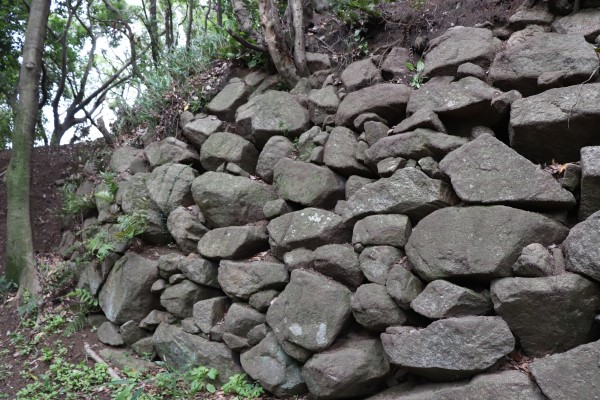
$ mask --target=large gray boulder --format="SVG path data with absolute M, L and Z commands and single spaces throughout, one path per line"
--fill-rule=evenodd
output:
M 245 171 L 251 174 L 254 174 L 259 154 L 255 147 L 249 142 L 238 135 L 227 132 L 217 132 L 210 135 L 202 147 L 200 153 L 200 161 L 204 169 L 214 171 L 218 169 L 222 164 L 231 162 L 236 164 Z
M 521 347 L 526 354 L 533 357 L 539 357 L 547 354 L 566 351 L 595 338 L 594 318 L 600 306 L 600 285 L 577 274 L 564 274 L 556 276 L 533 278 L 507 278 L 494 281 L 491 286 L 491 294 L 495 310 L 508 324 L 511 330 L 519 340 Z
M 196 149 L 200 150 L 205 141 L 211 134 L 222 130 L 225 126 L 224 122 L 212 115 L 200 118 L 196 118 L 187 123 L 183 127 L 183 134 L 190 144 L 192 144 Z
M 281 136 L 274 136 L 269 139 L 260 153 L 256 167 L 256 174 L 267 183 L 272 183 L 273 181 L 274 167 L 280 160 L 291 156 L 294 151 L 294 146 L 288 138 Z
M 445 155 L 468 142 L 468 139 L 460 137 L 445 134 L 428 129 L 419 128 L 414 131 L 395 135 L 383 138 L 379 140 L 364 153 L 371 166 L 389 157 L 400 157 L 417 160 L 424 157 L 431 157 L 437 160 L 441 160 Z
M 460 199 L 467 203 L 480 204 L 502 204 L 516 207 L 539 210 L 567 209 L 573 207 L 576 203 L 573 195 L 562 187 L 558 181 L 549 173 L 543 170 L 494 137 L 488 134 L 484 134 L 447 155 L 440 163 L 440 169 L 450 177 L 453 188 Z
M 233 303 L 225 316 L 223 327 L 223 340 L 233 351 L 241 351 L 249 348 L 248 339 L 248 335 L 253 328 L 265 322 L 265 315 L 246 304 L 242 303 Z
M 128 146 L 123 146 L 115 149 L 112 153 L 109 163 L 109 169 L 120 175 L 125 176 L 134 175 L 138 173 L 148 172 L 150 170 L 149 165 L 145 157 L 144 150 Z
M 386 83 L 382 83 L 353 92 L 345 96 L 338 109 L 335 119 L 335 125 L 342 126 L 352 127 L 355 118 L 364 113 L 374 113 L 385 119 L 390 124 L 394 124 L 404 119 L 406 107 L 412 91 L 408 86 Z
M 217 297 L 214 297 L 196 302 L 193 306 L 192 313 L 194 322 L 199 329 L 205 334 L 209 334 L 213 327 L 223 320 L 230 303 L 229 297 L 224 296 Z
M 584 36 L 588 42 L 593 43 L 596 38 L 600 33 L 600 11 L 597 9 L 584 9 L 572 14 L 556 19 L 552 25 L 553 31 L 562 34 L 572 34 Z
M 385 178 L 364 186 L 348 199 L 345 218 L 359 218 L 374 214 L 405 214 L 414 221 L 418 220 L 437 209 L 455 204 L 457 200 L 451 188 L 447 183 L 429 178 L 425 173 L 414 168 L 405 168 L 397 171 L 389 178 Z
M 308 207 L 333 208 L 338 200 L 344 199 L 345 195 L 345 179 L 341 176 L 330 169 L 326 167 L 300 161 L 295 161 L 288 158 L 283 158 L 275 165 L 273 177 L 273 186 L 279 197 Z
M 275 192 L 271 186 L 248 178 L 234 176 L 227 174 L 208 171 L 193 181 L 191 189 L 194 200 L 205 217 L 208 225 L 212 227 L 224 227 L 234 225 L 243 225 L 264 219 L 263 208 L 266 202 L 277 198 Z
M 222 295 L 222 292 L 216 289 L 199 285 L 186 279 L 179 283 L 168 287 L 161 293 L 160 300 L 161 305 L 169 312 L 178 318 L 182 319 L 192 316 L 192 309 L 194 304 L 199 301 Z
M 425 286 L 421 280 L 416 276 L 402 263 L 398 263 L 390 269 L 385 283 L 388 293 L 401 308 L 405 309 L 409 309 L 412 301 L 418 297 L 423 290 Z
M 583 36 L 574 34 L 561 34 L 539 31 L 530 34 L 522 35 L 516 40 L 508 40 L 514 44 L 497 54 L 489 70 L 489 78 L 493 85 L 503 90 L 515 89 L 525 96 L 529 96 L 540 92 L 538 85 L 538 79 L 543 73 L 558 72 L 564 73 L 561 83 L 565 86 L 579 84 L 587 80 L 598 66 L 598 60 L 591 45 L 586 42 Z M 512 35 L 519 35 L 520 31 Z M 571 102 L 571 99 L 562 99 Z M 548 117 L 547 113 L 544 118 Z
M 119 260 L 110 273 L 99 294 L 99 304 L 108 319 L 117 325 L 121 325 L 130 320 L 140 321 L 158 306 L 158 298 L 151 293 L 150 289 L 152 285 L 159 277 L 159 273 L 156 261 L 150 260 L 132 252 L 128 252 Z
M 501 43 L 498 39 L 494 38 L 492 31 L 488 29 L 457 26 L 447 30 L 443 35 L 432 40 L 429 45 L 429 49 L 425 56 L 425 68 L 423 72 L 423 76 L 445 76 L 456 75 L 457 70 L 460 65 L 469 62 L 487 68 L 490 64 Z
M 362 271 L 366 278 L 371 282 L 385 285 L 388 273 L 393 266 L 401 261 L 405 256 L 404 252 L 401 250 L 392 246 L 368 246 L 360 253 L 359 260 L 359 264 Z
M 210 341 L 200 336 L 187 333 L 177 326 L 165 323 L 161 323 L 156 330 L 152 338 L 152 342 L 159 357 L 171 368 L 177 370 L 185 370 L 199 366 L 214 367 L 218 370 L 217 382 L 222 384 L 227 382 L 229 377 L 243 372 L 236 362 L 234 353 L 223 343 Z
M 309 92 L 308 97 L 308 107 L 311 120 L 315 125 L 321 126 L 327 117 L 335 115 L 340 103 L 340 101 L 335 87 L 330 85 L 319 89 L 314 89 Z
M 198 218 L 198 214 L 185 207 L 179 206 L 170 213 L 167 219 L 167 227 L 171 235 L 181 250 L 187 253 L 191 253 L 196 251 L 198 241 L 210 230 L 200 222 Z
M 148 177 L 146 184 L 150 198 L 154 201 L 163 213 L 168 214 L 179 206 L 189 206 L 193 204 L 191 189 L 192 182 L 198 175 L 194 169 L 188 166 L 180 164 L 165 164 L 154 169 Z
M 251 91 L 250 87 L 240 80 L 234 81 L 232 80 L 215 96 L 207 106 L 207 111 L 221 119 L 226 121 L 231 122 L 235 119 L 236 111 L 240 106 L 246 102 Z
M 271 331 L 259 344 L 248 351 L 243 353 L 240 358 L 241 364 L 246 373 L 268 391 L 279 397 L 288 397 L 305 394 L 307 390 L 302 373 L 302 369 L 298 362 L 286 354 L 278 343 L 274 334 Z
M 202 258 L 196 254 L 191 253 L 186 257 L 180 256 L 173 261 L 177 264 L 177 269 L 189 280 L 198 284 L 215 288 L 219 288 L 219 284 L 217 279 L 218 273 L 218 265 L 215 263 Z
M 598 396 L 598 382 L 600 375 L 598 368 L 600 364 L 600 340 L 592 343 L 579 346 L 567 352 L 537 359 L 528 366 L 538 385 L 549 400 L 593 399 Z
M 357 222 L 354 227 L 353 232 L 352 242 L 355 246 L 359 244 L 365 247 L 370 246 L 393 246 L 401 248 L 405 246 L 412 230 L 412 226 L 408 217 L 404 215 L 396 214 L 390 214 L 388 215 L 377 215 L 369 216 Z
M 296 270 L 291 273 L 290 282 L 272 304 L 267 313 L 267 322 L 275 334 L 279 343 L 283 346 L 284 351 L 288 352 L 285 346 L 286 342 L 298 346 L 311 352 L 319 352 L 330 347 L 351 317 L 351 309 L 350 305 L 351 293 L 348 288 L 315 272 L 300 270 Z M 295 354 L 290 354 L 293 358 Z
M 488 294 L 478 293 L 472 290 L 452 283 L 444 280 L 435 280 L 428 284 L 425 288 L 410 304 L 411 308 L 418 313 L 430 319 L 436 319 L 452 317 L 459 317 L 471 315 L 489 315 L 493 310 L 493 304 Z
M 302 373 L 311 396 L 316 399 L 334 399 L 351 398 L 368 394 L 374 392 L 386 377 L 390 370 L 390 365 L 384 353 L 381 343 L 378 339 L 362 338 L 341 340 L 328 350 L 315 355 L 303 366 Z
M 220 264 L 218 275 L 219 282 L 222 289 L 228 296 L 238 299 L 247 300 L 254 294 L 266 290 L 275 289 L 280 290 L 284 288 L 289 280 L 289 274 L 284 264 L 267 261 L 227 261 L 223 260 Z
M 474 400 L 478 399 L 483 400 L 509 399 L 514 400 L 547 400 L 535 383 L 531 381 L 525 373 L 517 370 L 507 370 L 488 374 L 477 375 L 469 381 L 464 381 L 449 383 L 430 383 L 414 387 L 398 385 L 369 398 L 369 400 Z
M 201 238 L 198 244 L 198 252 L 203 256 L 210 259 L 241 259 L 252 256 L 264 250 L 268 249 L 268 237 L 263 226 L 229 226 L 231 227 L 219 228 L 210 231 Z
M 391 363 L 404 368 L 413 373 L 424 376 L 430 379 L 443 381 L 464 379 L 484 371 L 492 366 L 501 358 L 513 351 L 516 342 L 508 326 L 500 317 L 469 316 L 458 318 L 451 318 L 435 321 L 425 328 L 397 334 L 383 333 L 381 337 L 384 349 Z
M 434 111 L 446 126 L 458 123 L 463 124 L 467 123 L 471 126 L 483 124 L 489 126 L 498 122 L 501 116 L 500 112 L 492 104 L 492 100 L 503 92 L 474 77 L 467 77 L 457 81 L 448 83 L 444 81 L 434 81 L 425 84 L 417 91 L 413 93 L 407 106 L 407 114 L 411 115 L 421 110 Z
M 350 92 L 381 82 L 382 78 L 380 71 L 371 58 L 369 58 L 353 62 L 347 66 L 341 74 L 340 77 L 343 87 L 349 92 Z
M 573 227 L 569 233 L 563 244 L 563 248 L 566 259 L 566 266 L 568 270 L 584 275 L 596 281 L 600 282 L 600 246 L 597 245 L 600 243 L 600 212 L 596 212 L 586 220 Z
M 279 258 L 283 257 L 283 254 L 294 249 L 303 247 L 309 249 L 315 249 L 326 244 L 335 244 L 348 242 L 350 240 L 351 232 L 343 222 L 342 217 L 332 212 L 327 211 L 315 208 L 307 208 L 302 210 L 285 214 L 270 221 L 267 227 L 269 235 L 269 244 L 274 255 Z
M 464 208 L 447 208 L 436 211 L 425 218 L 414 228 L 405 249 L 414 272 L 427 281 L 450 278 L 464 278 L 487 281 L 495 278 L 512 276 L 512 268 L 523 247 L 531 243 L 540 243 L 546 246 L 562 242 L 568 233 L 568 228 L 556 221 L 539 214 L 503 206 L 476 206 Z
M 178 140 L 173 137 L 168 137 L 163 140 L 153 142 L 147 145 L 144 151 L 147 158 L 152 168 L 169 163 L 190 164 L 198 164 L 199 160 L 199 156 L 197 151 L 193 147 L 182 141 Z
M 369 283 L 360 286 L 352 296 L 351 304 L 353 315 L 357 322 L 364 327 L 372 331 L 383 332 L 387 327 L 401 325 L 406 322 L 406 315 L 390 296 L 385 286 L 374 283 Z
M 247 103 L 238 109 L 236 113 L 236 133 L 250 140 L 257 148 L 262 149 L 267 141 L 273 136 L 279 135 L 283 135 L 289 138 L 294 138 L 309 128 L 309 117 L 307 109 L 300 104 L 293 95 L 287 92 L 275 91 L 270 91 L 254 97 Z
M 331 132 L 324 148 L 323 161 L 325 165 L 345 176 L 356 175 L 370 176 L 372 173 L 368 167 L 357 160 L 356 154 L 358 143 L 358 135 L 349 129 L 344 127 L 335 127 Z
M 560 162 L 579 161 L 581 148 L 587 146 L 600 145 L 600 136 L 595 134 L 595 130 L 600 122 L 600 83 L 586 84 L 548 90 L 540 94 L 517 100 L 512 104 L 510 122 L 510 144 L 512 148 L 534 162 L 549 162 L 553 160 Z M 597 57 L 594 64 L 597 66 Z

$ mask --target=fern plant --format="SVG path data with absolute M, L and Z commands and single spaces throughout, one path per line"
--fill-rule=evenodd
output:
M 98 309 L 99 305 L 98 299 L 87 290 L 79 288 L 78 287 L 64 297 L 74 299 L 76 300 L 74 308 L 75 314 L 64 329 L 64 336 L 69 336 L 82 329 L 86 326 L 89 313 Z
M 115 250 L 115 245 L 109 240 L 108 233 L 104 230 L 100 230 L 93 236 L 86 241 L 84 245 L 88 253 L 95 256 L 102 261 Z
M 264 393 L 264 389 L 256 383 L 249 383 L 247 380 L 247 376 L 245 373 L 232 375 L 226 384 L 221 387 L 224 393 L 228 394 L 232 393 L 238 395 L 233 399 L 254 399 L 260 397 Z

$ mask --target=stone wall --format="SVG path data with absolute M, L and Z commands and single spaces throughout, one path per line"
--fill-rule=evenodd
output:
M 232 80 L 206 108 L 206 114 L 182 114 L 183 137 L 147 143 L 143 150 L 125 146 L 114 152 L 110 166 L 120 179 L 116 205 L 98 201 L 100 228 L 110 236 L 117 216 L 143 207 L 149 220 L 141 239 L 161 257 L 132 251 L 125 240 L 118 243 L 108 258 L 88 264 L 78 285 L 96 293 L 108 321 L 99 330 L 100 339 L 112 345 L 127 345 L 140 354 L 155 354 L 175 369 L 204 364 L 218 369 L 222 380 L 242 370 L 274 395 L 284 397 L 309 393 L 313 398 L 328 399 L 374 395 L 372 399 L 595 399 L 600 375 L 600 334 L 596 318 L 600 305 L 600 146 L 600 97 L 597 55 L 592 44 L 600 32 L 600 10 L 589 10 L 556 20 L 541 8 L 521 10 L 510 21 L 514 33 L 456 26 L 432 42 L 424 58 L 427 82 L 419 89 L 384 81 L 376 60 L 357 61 L 341 73 L 340 80 L 328 70 L 316 71 L 289 92 L 273 90 L 279 79 L 256 72 Z M 402 73 L 409 51 L 395 48 L 385 68 Z

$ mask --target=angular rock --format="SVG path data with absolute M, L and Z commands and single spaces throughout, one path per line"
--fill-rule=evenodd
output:
M 263 208 L 263 212 L 267 220 L 270 220 L 295 210 L 290 203 L 282 199 L 279 199 L 266 202 Z
M 521 348 L 529 356 L 538 357 L 548 354 L 565 351 L 596 338 L 594 328 L 594 317 L 600 305 L 600 285 L 576 274 L 564 274 L 556 276 L 535 278 L 507 278 L 494 281 L 491 286 L 491 294 L 495 310 L 508 324 L 511 330 L 519 340 Z
M 374 283 L 369 283 L 360 286 L 353 295 L 351 302 L 352 312 L 357 322 L 364 327 L 370 330 L 381 332 L 385 331 L 386 327 L 401 325 L 406 322 L 406 315 L 398 306 L 389 295 L 385 286 Z
M 170 213 L 167 220 L 167 227 L 171 235 L 181 250 L 187 253 L 191 253 L 196 251 L 198 241 L 210 230 L 198 221 L 198 215 L 185 207 L 179 206 Z
M 360 268 L 369 281 L 383 285 L 385 285 L 387 277 L 389 271 L 395 264 L 400 262 L 404 256 L 404 253 L 400 250 L 391 246 L 372 246 L 364 249 L 361 253 L 359 257 Z
M 284 288 L 289 280 L 289 274 L 284 264 L 266 261 L 224 261 L 220 263 L 218 279 L 222 289 L 228 296 L 238 299 L 247 300 L 254 294 L 264 290 L 275 289 L 280 290 Z
M 138 355 L 147 359 L 155 359 L 157 355 L 154 349 L 154 346 L 152 340 L 152 336 L 144 338 L 131 345 L 131 349 Z
M 153 142 L 145 147 L 145 154 L 152 168 L 169 163 L 192 164 L 199 162 L 199 157 L 198 152 L 186 143 L 176 139 L 173 137 L 168 137 L 163 140 Z
M 470 62 L 485 68 L 489 66 L 493 58 L 501 43 L 498 39 L 494 38 L 492 32 L 488 29 L 457 26 L 447 30 L 444 34 L 430 41 L 428 50 L 425 56 L 425 68 L 423 72 L 423 76 L 444 76 L 455 75 L 458 67 L 466 62 Z
M 202 332 L 206 334 L 210 333 L 212 328 L 218 323 L 223 320 L 230 303 L 230 300 L 225 296 L 220 296 L 199 301 L 193 305 L 192 314 L 195 323 Z
M 554 266 L 552 262 L 552 258 L 546 247 L 538 243 L 533 243 L 524 247 L 519 257 L 513 267 L 513 271 L 516 276 L 527 277 L 539 277 L 552 275 L 554 271 Z
M 279 397 L 288 397 L 305 394 L 307 390 L 302 373 L 302 368 L 298 363 L 284 352 L 273 333 L 268 333 L 266 337 L 256 346 L 241 355 L 240 359 L 242 367 L 246 373 L 268 391 Z
M 548 162 L 552 160 L 563 162 L 578 160 L 580 156 L 580 148 L 587 146 L 600 145 L 600 137 L 593 132 L 600 122 L 600 83 L 593 83 L 549 90 L 537 95 L 517 100 L 513 104 L 511 109 L 510 130 L 510 144 L 513 149 L 534 162 Z
M 409 49 L 401 47 L 392 47 L 382 64 L 381 63 L 382 76 L 387 80 L 394 78 L 401 78 L 410 72 L 406 66 L 406 63 L 411 60 L 411 53 Z
M 365 139 L 369 146 L 371 146 L 379 140 L 388 135 L 389 127 L 383 123 L 376 121 L 368 121 L 364 123 Z
M 115 149 L 112 154 L 109 163 L 109 168 L 114 172 L 120 175 L 124 174 L 131 175 L 139 173 L 148 172 L 150 169 L 142 149 L 138 149 L 128 146 L 123 146 Z
M 276 199 L 276 194 L 271 186 L 247 178 L 233 176 L 228 174 L 208 171 L 194 180 L 191 188 L 194 200 L 205 217 L 208 225 L 215 228 L 236 225 L 243 225 L 264 219 L 263 209 L 265 202 Z
M 547 7 L 533 7 L 531 8 L 523 7 L 509 18 L 509 28 L 515 31 L 524 29 L 530 25 L 548 26 L 554 21 L 555 17 L 552 13 L 548 11 Z
M 387 120 L 388 124 L 394 124 L 404 119 L 406 107 L 412 91 L 408 86 L 402 85 L 382 83 L 353 92 L 345 96 L 338 109 L 335 119 L 335 124 L 339 126 L 352 126 L 355 118 L 364 113 L 374 113 Z
M 346 182 L 345 191 L 346 195 L 345 196 L 346 200 L 350 198 L 354 193 L 367 184 L 372 183 L 375 181 L 374 179 L 362 177 L 357 175 L 352 175 L 354 176 L 350 176 Z
M 320 89 L 310 91 L 308 97 L 308 108 L 311 121 L 316 125 L 322 125 L 328 115 L 335 115 L 340 103 L 336 90 L 334 86 L 327 86 Z
M 232 226 L 224 228 L 217 228 L 207 233 L 198 243 L 198 252 L 203 256 L 210 259 L 240 259 L 252 256 L 264 250 L 268 249 L 268 237 L 263 226 Z
M 491 300 L 488 296 L 443 280 L 435 280 L 428 284 L 425 288 L 410 304 L 411 308 L 418 313 L 430 319 L 436 319 L 452 317 L 459 317 L 473 315 L 489 315 L 493 310 L 493 305 Z
M 196 118 L 189 122 L 183 126 L 183 134 L 188 141 L 190 143 L 197 149 L 199 150 L 210 135 L 223 129 L 224 129 L 225 125 L 222 121 L 215 116 L 207 116 L 202 118 Z
M 486 81 L 486 73 L 484 69 L 480 66 L 472 63 L 466 63 L 460 65 L 457 70 L 457 79 L 462 79 L 468 77 L 473 77 L 478 79 L 482 81 Z
M 294 150 L 294 146 L 288 138 L 281 136 L 274 136 L 268 140 L 260 154 L 259 157 L 256 168 L 256 174 L 267 183 L 272 183 L 273 179 L 273 173 L 275 165 L 283 158 L 291 156 Z
M 392 299 L 403 309 L 409 309 L 412 302 L 415 299 L 421 294 L 425 286 L 421 280 L 410 271 L 404 264 L 398 263 L 389 270 L 385 284 L 387 290 Z
M 380 161 L 390 157 L 402 157 L 408 159 L 419 159 L 425 157 L 431 157 L 439 161 L 450 152 L 460 147 L 469 141 L 467 139 L 438 132 L 427 129 L 419 128 L 414 131 L 391 136 L 381 139 L 368 149 L 365 154 L 370 164 L 376 164 Z
M 376 339 L 358 338 L 342 340 L 333 347 L 312 357 L 303 367 L 302 372 L 310 393 L 316 399 L 339 399 L 363 396 L 377 390 L 378 385 L 383 382 L 390 370 L 390 365 L 385 355 L 380 341 Z
M 179 206 L 189 206 L 193 204 L 193 201 L 190 188 L 193 181 L 198 174 L 195 170 L 188 166 L 180 164 L 165 164 L 154 169 L 148 178 L 146 183 L 150 197 L 158 206 L 163 213 L 168 214 Z
M 144 329 L 140 328 L 138 324 L 134 321 L 129 321 L 121 326 L 119 330 L 124 342 L 129 346 L 131 346 L 135 343 L 144 338 L 149 337 L 149 332 Z
M 586 81 L 597 67 L 598 61 L 593 49 L 581 35 L 537 32 L 530 35 L 520 37 L 516 43 L 497 54 L 489 70 L 489 79 L 494 86 L 504 90 L 516 89 L 526 97 L 540 92 L 537 86 L 538 77 L 546 72 L 565 71 L 563 85 L 575 85 Z M 539 113 L 544 115 L 543 119 L 549 118 L 547 114 Z M 570 49 L 566 53 L 564 49 Z
M 283 291 L 275 300 L 267 312 L 267 322 L 273 330 L 278 341 L 283 347 L 287 353 L 285 342 L 295 345 L 312 352 L 318 352 L 329 348 L 350 318 L 351 310 L 350 305 L 351 291 L 344 286 L 317 273 L 295 269 L 291 274 L 290 282 Z
M 359 162 L 356 158 L 356 153 L 358 142 L 356 134 L 349 129 L 344 127 L 337 127 L 332 130 L 326 143 L 324 149 L 323 161 L 325 165 L 345 176 L 356 175 L 364 175 L 368 176 L 372 174 L 369 168 L 365 165 Z
M 578 217 L 581 222 L 600 209 L 600 146 L 594 147 L 585 147 L 581 149 L 581 197 Z
M 199 301 L 222 295 L 220 291 L 215 289 L 202 286 L 188 280 L 181 281 L 182 282 L 166 288 L 162 293 L 160 297 L 160 303 L 168 312 L 181 319 L 193 316 L 192 315 L 192 306 Z
M 186 370 L 198 366 L 214 367 L 219 371 L 216 381 L 222 384 L 228 381 L 229 377 L 243 372 L 236 362 L 234 353 L 223 343 L 213 342 L 200 336 L 190 334 L 185 332 L 179 327 L 163 323 L 157 328 L 152 339 L 156 351 L 161 359 L 171 368 L 177 370 Z
M 517 259 L 523 247 L 529 244 L 538 242 L 546 246 L 562 242 L 568 233 L 568 229 L 558 222 L 542 215 L 504 206 L 476 206 L 464 208 L 447 208 L 436 211 L 425 218 L 415 227 L 405 248 L 414 272 L 427 281 L 450 278 L 488 281 L 495 278 L 511 276 L 513 264 Z
M 226 314 L 223 326 L 224 329 L 223 340 L 232 350 L 238 351 L 249 348 L 247 336 L 250 331 L 255 327 L 265 322 L 265 315 L 259 312 L 253 308 L 247 305 L 242 305 L 242 303 L 233 303 Z
M 363 246 L 373 246 L 386 245 L 398 247 L 404 247 L 410 235 L 412 228 L 409 218 L 404 215 L 391 214 L 389 215 L 377 215 L 369 216 L 357 222 L 354 227 L 352 241 L 353 245 L 360 244 Z
M 122 336 L 119 331 L 119 327 L 111 322 L 107 321 L 100 325 L 97 332 L 98 340 L 103 343 L 110 346 L 116 347 L 124 345 L 125 343 Z
M 203 168 L 207 170 L 214 171 L 218 169 L 218 167 L 224 163 L 234 163 L 250 174 L 254 174 L 259 154 L 255 147 L 251 143 L 239 136 L 235 134 L 227 132 L 217 132 L 210 135 L 201 148 L 200 159 Z
M 317 248 L 313 253 L 313 259 L 311 265 L 306 267 L 317 271 L 326 276 L 330 277 L 339 282 L 349 287 L 353 290 L 361 284 L 364 280 L 364 276 L 359 265 L 358 257 L 351 247 L 338 244 L 330 244 Z
M 347 228 L 339 215 L 331 212 L 315 208 L 306 208 L 306 209 L 289 213 L 274 219 L 270 221 L 267 227 L 269 234 L 269 242 L 273 254 L 277 257 L 282 257 L 284 253 L 302 247 L 309 249 L 314 249 L 326 244 L 333 244 L 344 243 L 349 241 L 351 233 Z
M 564 34 L 583 35 L 588 42 L 593 43 L 596 38 L 600 33 L 600 11 L 597 9 L 584 9 L 570 15 L 556 19 L 552 25 L 552 30 L 557 33 Z
M 353 62 L 349 66 L 345 68 L 340 77 L 343 86 L 348 93 L 374 84 L 383 81 L 378 67 L 374 64 L 373 60 L 369 58 Z
M 344 199 L 345 181 L 343 177 L 330 170 L 329 168 L 299 161 L 295 161 L 288 158 L 282 158 L 275 166 L 274 171 L 273 186 L 279 197 L 309 207 L 332 208 L 338 200 Z
M 257 148 L 262 149 L 267 141 L 273 136 L 279 135 L 283 135 L 289 138 L 294 138 L 307 129 L 309 124 L 309 118 L 308 111 L 298 102 L 294 96 L 286 92 L 274 91 L 269 91 L 265 93 L 252 98 L 249 102 L 239 108 L 236 114 L 236 133 L 250 140 Z
M 419 170 L 412 168 L 407 168 L 396 171 L 390 178 L 383 178 L 371 184 L 367 184 L 360 189 L 347 201 L 347 218 L 359 218 L 373 214 L 405 214 L 414 221 L 422 218 L 437 209 L 455 204 L 457 200 L 448 184 L 438 180 L 432 180 Z
M 600 340 L 592 343 L 579 346 L 567 352 L 537 359 L 528 366 L 536 382 L 548 399 L 553 400 L 588 399 L 592 399 L 598 395 L 597 383 L 600 376 L 597 367 L 600 363 Z
M 572 228 L 562 246 L 566 257 L 566 266 L 568 270 L 581 274 L 600 282 L 600 246 L 598 246 L 600 238 L 600 212 L 596 212 L 589 217 Z
M 144 319 L 140 321 L 139 326 L 144 329 L 153 330 L 157 328 L 161 323 L 171 324 L 176 322 L 176 318 L 171 314 L 165 311 L 156 310 L 152 310 Z
M 246 102 L 250 93 L 250 88 L 243 81 L 238 81 L 236 82 L 231 82 L 224 87 L 211 101 L 207 106 L 207 111 L 212 114 L 223 120 L 232 122 L 235 118 L 237 109 Z
M 547 400 L 535 383 L 531 381 L 525 373 L 515 370 L 506 370 L 488 374 L 477 375 L 469 381 L 465 381 L 449 383 L 430 383 L 414 387 L 396 386 L 369 398 L 369 400 L 452 400 L 475 399 L 488 399 L 535 400 Z
M 431 380 L 442 381 L 464 379 L 484 371 L 495 364 L 498 360 L 512 351 L 515 345 L 515 341 L 508 326 L 500 317 L 470 316 L 458 318 L 451 318 L 435 321 L 426 328 L 400 334 L 391 334 L 385 333 L 381 335 L 384 349 L 391 363 L 404 368 L 413 373 L 424 376 Z
M 426 108 L 418 110 L 394 127 L 392 134 L 394 135 L 415 130 L 419 128 L 427 129 L 443 133 L 447 133 L 445 127 L 439 118 L 436 113 Z
M 272 302 L 280 293 L 280 291 L 271 289 L 272 290 L 266 290 L 255 293 L 251 295 L 248 301 L 250 305 L 256 309 L 261 312 L 266 312 L 270 306 Z
M 538 210 L 568 209 L 576 204 L 574 196 L 562 187 L 558 181 L 549 173 L 540 168 L 494 137 L 484 134 L 448 154 L 440 163 L 440 169 L 450 177 L 454 189 L 459 198 L 467 203 L 478 204 L 502 204 L 517 207 Z
M 407 106 L 407 114 L 410 115 L 420 110 L 429 110 L 436 113 L 446 126 L 467 123 L 472 127 L 479 124 L 492 125 L 498 122 L 501 116 L 497 108 L 492 106 L 492 99 L 501 94 L 499 90 L 474 77 L 467 77 L 457 81 L 449 83 L 432 81 L 424 85 L 417 91 L 413 93 Z M 440 93 L 445 94 L 440 97 Z
M 158 300 L 150 291 L 151 286 L 159 277 L 157 262 L 147 259 L 132 252 L 127 252 L 113 268 L 99 294 L 99 304 L 108 319 L 117 325 L 121 325 L 130 320 L 141 320 L 158 305 Z

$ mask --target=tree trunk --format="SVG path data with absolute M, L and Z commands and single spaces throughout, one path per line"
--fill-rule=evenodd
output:
M 259 13 L 264 33 L 265 41 L 267 45 L 271 59 L 279 74 L 290 89 L 294 87 L 299 80 L 298 71 L 288 48 L 281 24 L 280 17 L 272 0 L 259 0 Z
M 307 77 L 310 75 L 309 70 L 307 65 L 305 45 L 304 34 L 303 11 L 303 5 L 302 0 L 288 0 L 291 7 L 294 33 L 294 61 L 297 69 L 300 76 Z
M 18 88 L 19 96 L 16 108 L 15 126 L 12 138 L 12 155 L 7 174 L 8 209 L 7 218 L 7 279 L 19 283 L 19 292 L 22 293 L 26 290 L 35 295 L 39 294 L 41 290 L 35 267 L 30 212 L 31 157 L 36 123 L 38 119 L 38 109 L 43 47 L 51 0 L 32 0 L 23 49 L 23 58 L 20 71 Z
M 193 32 L 193 18 L 194 4 L 194 0 L 189 0 L 188 5 L 187 12 L 187 16 L 186 39 L 186 50 L 188 53 L 191 49 L 192 38 Z
M 151 53 L 153 62 L 156 68 L 158 67 L 160 55 L 160 48 L 158 31 L 157 8 L 157 0 L 150 0 L 149 9 L 149 32 L 151 47 Z
M 172 50 L 174 46 L 174 38 L 173 15 L 172 4 L 171 0 L 166 0 L 165 5 L 165 41 L 166 47 L 170 50 Z

